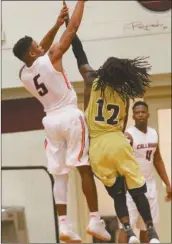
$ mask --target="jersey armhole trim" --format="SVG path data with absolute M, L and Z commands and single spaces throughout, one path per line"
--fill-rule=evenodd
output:
M 66 85 L 68 89 L 71 89 L 70 85 L 64 70 L 61 72 L 55 69 L 48 54 L 46 54 L 48 61 L 51 66 L 53 71 L 58 74 L 62 74 L 63 77 Z

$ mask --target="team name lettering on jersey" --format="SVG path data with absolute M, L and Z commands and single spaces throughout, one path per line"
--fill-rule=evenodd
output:
M 146 144 L 139 144 L 137 145 L 137 149 L 150 148 L 156 148 L 157 147 L 157 143 L 150 143 Z

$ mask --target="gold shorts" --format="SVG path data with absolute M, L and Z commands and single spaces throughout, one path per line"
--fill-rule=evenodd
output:
M 144 185 L 145 181 L 144 177 L 141 172 L 139 165 L 134 156 L 132 147 L 130 145 L 124 135 L 121 131 L 117 132 L 110 132 L 98 137 L 94 138 L 90 140 L 90 148 L 89 150 L 90 162 L 92 169 L 95 174 L 103 183 L 105 185 L 110 187 L 114 184 L 118 175 L 124 176 L 125 178 L 128 189 L 133 189 L 138 188 Z

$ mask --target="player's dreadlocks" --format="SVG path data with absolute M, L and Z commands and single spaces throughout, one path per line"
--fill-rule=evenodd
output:
M 151 67 L 145 59 L 147 58 L 143 57 L 138 57 L 132 60 L 128 59 L 120 59 L 113 57 L 111 57 L 107 59 L 107 60 L 99 69 L 97 72 L 98 76 L 95 89 L 97 90 L 102 89 L 102 93 L 108 85 L 109 86 L 119 94 L 124 100 L 129 98 L 134 99 L 134 98 L 143 97 L 145 90 L 146 87 L 149 87 L 149 83 L 150 83 L 148 71 L 149 71 Z

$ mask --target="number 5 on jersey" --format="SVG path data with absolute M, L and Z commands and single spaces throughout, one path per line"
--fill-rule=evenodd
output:
M 111 125 L 115 125 L 117 126 L 119 122 L 119 120 L 117 118 L 119 114 L 120 108 L 118 105 L 112 104 L 108 104 L 106 105 L 107 111 L 112 112 L 112 115 L 108 118 L 106 122 Z M 105 119 L 103 115 L 103 111 L 104 101 L 103 99 L 99 99 L 97 100 L 98 108 L 98 113 L 96 117 L 95 116 L 95 121 L 103 121 L 101 122 L 105 121 Z
M 48 93 L 48 89 L 46 87 L 44 83 L 38 83 L 38 79 L 40 78 L 40 74 L 36 75 L 33 79 L 35 87 L 37 90 L 40 96 L 43 96 L 47 94 Z

